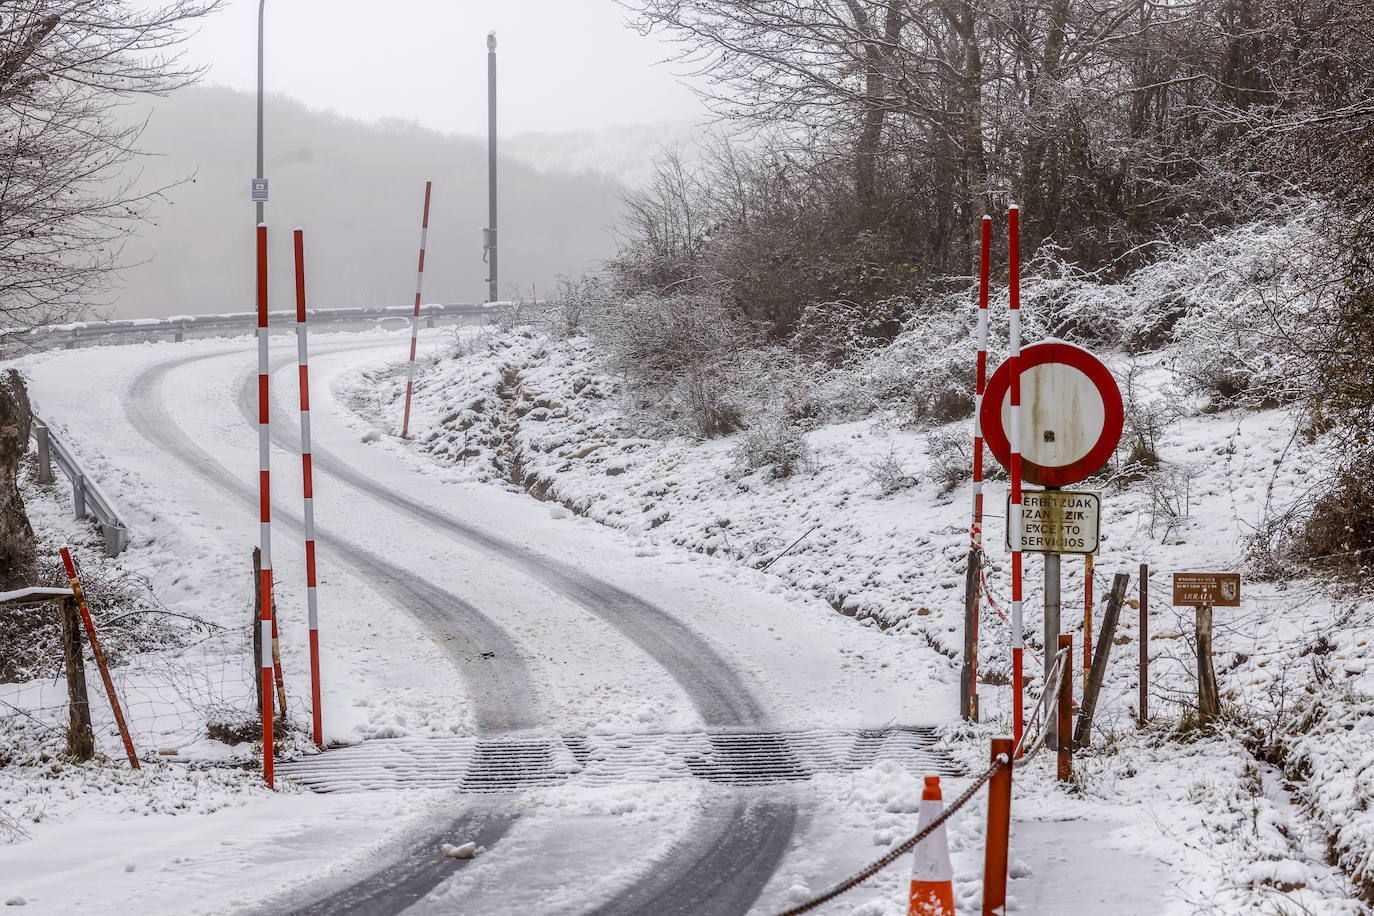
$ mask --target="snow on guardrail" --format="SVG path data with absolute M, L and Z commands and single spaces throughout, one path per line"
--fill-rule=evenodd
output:
M 29 350 L 40 350 L 60 347 L 73 348 L 83 342 L 96 343 L 104 339 L 134 335 L 172 335 L 177 342 L 183 340 L 186 334 L 222 332 L 247 334 L 256 330 L 256 312 L 245 312 L 83 322 L 0 331 L 0 340 L 9 346 Z M 378 321 L 390 319 L 409 320 L 413 314 L 413 306 L 388 306 L 308 310 L 311 323 Z M 432 327 L 435 319 L 488 315 L 503 303 L 458 303 L 448 304 L 433 303 L 421 306 L 420 314 Z M 271 311 L 269 318 L 293 324 L 297 314 L 293 311 Z
M 63 441 L 36 415 L 31 424 L 31 434 L 37 445 L 40 482 L 51 482 L 53 477 L 51 464 L 55 462 L 72 484 L 75 517 L 79 519 L 92 515 L 101 524 L 107 556 L 116 556 L 124 550 L 129 540 L 128 530 L 111 500 L 95 479 L 85 473 Z

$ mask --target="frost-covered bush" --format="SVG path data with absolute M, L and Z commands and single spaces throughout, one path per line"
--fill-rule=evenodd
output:
M 927 477 L 940 484 L 942 495 L 971 480 L 973 467 L 973 430 L 971 424 L 967 427 L 953 426 L 931 431 L 926 439 Z M 985 447 L 983 459 L 983 480 L 1004 480 L 1008 477 L 1005 470 L 999 463 Z
M 748 474 L 766 468 L 774 479 L 785 479 L 808 465 L 810 453 L 803 430 L 795 423 L 782 416 L 770 412 L 760 415 L 741 433 L 734 452 L 739 467 Z
M 596 310 L 589 321 L 593 335 L 604 350 L 610 369 L 624 377 L 633 415 L 651 429 L 711 439 L 742 428 L 752 367 L 742 357 L 753 339 L 749 327 L 733 315 L 717 297 L 687 294 L 676 296 L 643 295 Z
M 868 477 L 883 497 L 914 486 L 919 482 L 913 471 L 908 468 L 902 457 L 898 455 L 895 449 L 889 450 L 872 458 L 868 463 Z
M 1302 700 L 1279 737 L 1284 769 L 1297 785 L 1297 796 L 1327 835 L 1332 856 L 1359 889 L 1365 903 L 1374 903 L 1374 803 L 1374 700 L 1367 696 L 1315 694 Z
M 1169 429 L 1185 415 L 1178 398 L 1168 389 L 1147 393 L 1140 381 L 1141 365 L 1132 359 L 1120 386 L 1123 400 L 1124 428 L 1121 446 L 1127 450 L 1126 467 L 1134 471 L 1149 471 L 1160 464 L 1159 450 L 1161 441 Z
M 605 279 L 594 274 L 587 274 L 576 278 L 560 277 L 554 300 L 543 304 L 539 312 L 539 323 L 548 336 L 556 340 L 577 336 L 587 331 L 589 319 L 595 311 L 609 307 L 618 297 Z
M 893 344 L 875 353 L 856 368 L 860 381 L 870 392 L 875 401 L 891 409 L 905 422 L 941 423 L 970 415 L 973 407 L 974 387 L 974 315 L 937 311 L 928 304 L 928 309 L 913 319 Z
M 1368 583 L 1374 567 L 1374 499 L 1370 493 L 1366 470 L 1374 459 L 1374 449 L 1365 449 L 1361 458 L 1338 471 L 1322 490 L 1292 543 L 1294 555 L 1310 564 Z
M 927 438 L 926 447 L 928 477 L 940 484 L 942 496 L 972 478 L 972 450 L 971 431 L 966 435 L 950 429 L 932 431 Z
M 864 352 L 882 347 L 893 340 L 902 329 L 904 319 L 913 311 L 913 303 L 908 297 L 890 297 L 871 302 L 842 300 L 811 303 L 804 309 L 792 341 L 793 346 L 801 352 L 812 355 L 830 365 L 843 366 Z
M 1172 251 L 1167 258 L 1134 274 L 1129 284 L 1144 307 L 1131 326 L 1135 340 L 1150 341 L 1161 335 L 1160 328 L 1169 324 L 1174 368 L 1193 391 L 1208 397 L 1213 408 L 1272 405 L 1291 402 L 1298 396 L 1302 343 L 1311 313 L 1321 307 L 1326 275 L 1319 250 L 1321 243 L 1314 226 L 1303 218 L 1275 225 L 1258 224 L 1233 230 L 1195 248 Z
M 1256 223 L 1222 232 L 1200 245 L 1159 244 L 1155 260 L 1117 283 L 1108 283 L 1063 261 L 1054 250 L 1042 250 L 1027 267 L 1022 280 L 1023 343 L 1054 336 L 1099 350 L 1119 346 L 1134 354 L 1166 350 L 1172 357 L 1171 363 L 1193 392 L 1205 396 L 1214 408 L 1284 404 L 1298 397 L 1302 341 L 1329 292 L 1329 257 L 1319 229 L 1319 211 L 1281 215 L 1272 222 Z M 994 317 L 1005 308 L 1005 298 L 993 308 Z

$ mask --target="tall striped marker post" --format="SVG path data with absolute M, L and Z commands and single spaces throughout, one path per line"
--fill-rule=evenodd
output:
M 992 218 L 986 214 L 982 220 L 981 231 L 974 424 L 972 517 L 966 587 L 965 646 L 966 685 L 964 685 L 961 712 L 964 718 L 975 722 L 979 720 L 977 685 L 979 627 L 981 612 L 981 583 L 983 507 L 983 439 L 981 413 L 987 378 L 988 307 Z
M 273 758 L 274 754 L 273 727 L 273 617 L 270 515 L 270 452 L 268 355 L 267 226 L 260 223 L 257 228 L 257 327 L 259 367 L 259 437 L 261 589 L 262 596 L 261 649 L 263 771 L 265 781 L 269 788 L 274 788 Z
M 411 339 L 403 427 L 401 436 L 404 440 L 408 435 L 408 425 L 412 396 L 421 301 L 426 244 L 432 182 L 426 181 L 425 190 L 417 281 L 411 328 Z
M 1022 523 L 1022 479 L 1020 445 L 1020 413 L 1021 395 L 1020 372 L 1019 253 L 1019 208 L 1013 203 L 1009 209 L 1009 262 L 1010 340 L 1009 349 L 1010 381 L 1010 448 L 1011 512 L 1007 522 L 1012 550 L 1012 592 L 1013 734 L 1014 746 L 1020 746 L 1023 727 L 1023 653 L 1024 649 L 1022 615 L 1022 553 L 1019 548 Z
M 294 233 L 295 276 L 296 284 L 297 330 L 302 447 L 302 470 L 303 476 L 305 549 L 312 701 L 312 727 L 314 744 L 323 748 L 316 570 L 311 451 L 311 434 L 309 404 L 307 324 L 303 240 L 303 229 L 297 228 Z

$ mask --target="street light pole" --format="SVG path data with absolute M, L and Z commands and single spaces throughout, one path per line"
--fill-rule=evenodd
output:
M 260 183 L 264 177 L 263 127 L 264 41 L 264 14 L 265 0 L 260 0 L 258 24 L 257 69 L 257 98 L 256 121 L 257 131 L 256 154 L 256 178 Z M 264 203 L 260 198 L 256 204 L 256 225 L 264 223 Z
M 494 30 L 487 35 L 488 58 L 489 186 L 489 225 L 486 233 L 485 248 L 489 266 L 488 293 L 488 302 L 495 302 L 498 298 L 497 207 L 496 98 L 496 38 Z

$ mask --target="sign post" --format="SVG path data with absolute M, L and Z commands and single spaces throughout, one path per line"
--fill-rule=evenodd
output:
M 1125 419 L 1121 394 L 1109 370 L 1088 351 L 1069 343 L 1051 339 L 1016 352 L 990 378 L 980 411 L 981 430 L 992 454 L 1013 473 L 1013 492 L 1008 508 L 1008 545 L 1013 553 L 1013 606 L 1019 596 L 1017 577 L 1021 552 L 1037 552 L 1045 554 L 1045 679 L 1048 684 L 1052 654 L 1061 630 L 1060 553 L 1094 554 L 1100 539 L 1100 494 L 1063 492 L 1060 488 L 1085 479 L 1104 467 L 1119 442 Z M 1043 491 L 1022 490 L 1018 481 L 1041 485 Z M 1050 743 L 1057 748 L 1056 724 L 1050 721 Z M 1013 632 L 1014 648 L 1020 633 Z
M 1173 604 L 1177 606 L 1195 606 L 1198 683 L 1198 718 L 1203 725 L 1208 724 L 1220 714 L 1220 699 L 1212 659 L 1213 612 L 1214 606 L 1235 607 L 1240 606 L 1240 575 L 1233 573 L 1175 573 L 1173 579 Z

